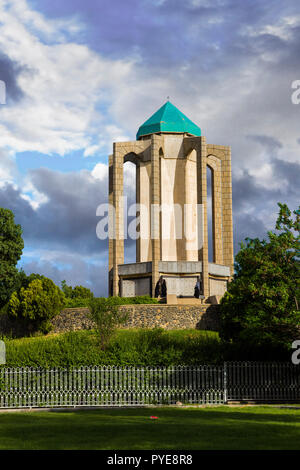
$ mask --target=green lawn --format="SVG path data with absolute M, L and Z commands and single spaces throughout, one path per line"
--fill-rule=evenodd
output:
M 283 450 L 300 449 L 300 409 L 282 409 L 270 407 L 230 407 L 221 406 L 202 408 L 166 408 L 110 409 L 83 411 L 0 413 L 0 449 L 44 449 L 48 450 L 71 449 L 139 450 L 143 449 L 156 450 L 178 449 L 197 450 L 234 449 L 245 450 L 278 449 Z M 151 415 L 159 416 L 157 420 L 150 420 Z

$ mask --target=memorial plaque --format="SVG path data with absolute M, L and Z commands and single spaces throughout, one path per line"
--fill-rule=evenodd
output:
M 125 297 L 132 297 L 146 295 L 151 295 L 150 288 L 150 278 L 142 278 L 138 279 L 122 280 L 122 296 Z
M 193 297 L 195 292 L 195 288 L 197 281 L 197 276 L 192 276 L 194 277 L 168 277 L 164 279 L 166 279 L 167 287 L 167 291 L 168 295 L 173 294 L 180 296 L 180 295 L 188 297 Z
M 135 295 L 135 281 L 133 280 L 122 280 L 122 297 L 134 297 Z

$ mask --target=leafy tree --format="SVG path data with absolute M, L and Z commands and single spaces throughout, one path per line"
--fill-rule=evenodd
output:
M 69 286 L 67 285 L 65 280 L 64 279 L 61 283 L 61 289 L 63 292 L 66 298 L 70 298 L 72 297 L 72 293 L 73 289 L 72 286 Z
M 105 350 L 116 328 L 120 326 L 126 322 L 128 318 L 128 312 L 120 308 L 117 298 L 112 297 L 108 299 L 104 298 L 95 298 L 90 301 L 90 316 L 96 326 L 96 332 L 99 339 L 100 347 L 103 350 Z
M 300 289 L 299 263 L 300 247 L 299 231 L 300 227 L 300 208 L 293 212 L 294 218 L 286 204 L 278 203 L 280 210 L 276 225 L 276 232 L 268 232 L 268 240 L 246 239 L 246 245 L 241 244 L 241 249 L 236 258 L 234 278 L 228 287 L 228 291 L 224 296 L 221 302 L 221 338 L 226 342 L 244 345 L 244 349 L 252 349 L 269 346 L 275 349 L 283 351 L 291 347 L 291 343 L 300 333 L 299 293 Z
M 18 277 L 18 272 L 16 265 L 21 257 L 24 244 L 22 237 L 22 230 L 20 225 L 16 225 L 14 221 L 14 214 L 9 209 L 0 208 L 0 309 L 7 303 L 15 287 Z
M 62 290 L 67 298 L 76 299 L 88 299 L 93 298 L 93 294 L 90 289 L 87 288 L 82 286 L 75 286 L 73 289 L 72 286 L 67 285 L 65 280 L 61 282 Z
M 49 332 L 51 328 L 50 320 L 59 313 L 64 306 L 65 302 L 65 296 L 52 280 L 40 275 L 32 274 L 25 280 L 25 287 L 21 287 L 19 292 L 15 291 L 10 298 L 8 305 L 8 314 L 12 317 L 22 319 L 25 323 L 29 331 L 41 331 L 45 333 Z
M 89 299 L 94 297 L 94 296 L 90 289 L 87 288 L 82 286 L 75 286 L 73 289 L 71 297 L 74 299 L 80 298 Z

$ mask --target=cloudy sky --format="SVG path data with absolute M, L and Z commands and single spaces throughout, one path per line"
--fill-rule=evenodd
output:
M 58 283 L 65 278 L 72 285 L 81 284 L 92 288 L 97 295 L 106 294 L 107 264 L 107 243 L 96 238 L 96 207 L 107 200 L 107 156 L 112 150 L 112 141 L 134 140 L 138 127 L 165 102 L 167 98 L 199 126 L 210 143 L 232 146 L 234 229 L 235 251 L 246 236 L 263 238 L 274 226 L 278 202 L 286 202 L 292 210 L 299 204 L 300 106 L 292 103 L 292 82 L 300 79 L 300 0 L 0 0 L 0 79 L 6 83 L 7 91 L 6 105 L 0 105 L 0 206 L 13 210 L 17 223 L 22 224 L 25 247 L 20 265 L 28 272 L 38 272 L 48 276 Z M 126 164 L 126 192 L 132 186 L 133 172 Z M 134 260 L 132 246 L 127 246 L 126 261 Z

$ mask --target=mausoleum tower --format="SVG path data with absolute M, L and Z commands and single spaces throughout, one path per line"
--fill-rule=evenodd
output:
M 109 294 L 125 296 L 147 295 L 164 297 L 168 303 L 191 303 L 216 301 L 224 294 L 228 281 L 233 273 L 233 238 L 232 215 L 231 158 L 230 147 L 220 145 L 208 144 L 199 127 L 168 101 L 139 128 L 135 141 L 113 143 L 113 153 L 109 158 L 109 202 L 112 208 L 109 219 L 110 228 L 109 251 Z M 136 241 L 136 263 L 124 264 L 124 218 L 123 195 L 123 168 L 126 161 L 133 162 L 136 166 L 137 231 L 139 235 Z M 209 263 L 208 254 L 207 179 L 207 166 L 211 171 L 212 241 L 213 251 L 213 258 Z

